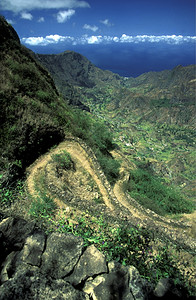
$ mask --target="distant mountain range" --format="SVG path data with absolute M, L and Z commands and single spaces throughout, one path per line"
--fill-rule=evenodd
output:
M 96 95 L 103 92 L 103 87 L 112 87 L 113 91 L 113 95 L 110 102 L 110 107 L 117 108 L 134 110 L 141 108 L 142 111 L 148 109 L 152 110 L 165 107 L 168 111 L 172 106 L 171 114 L 174 110 L 175 112 L 172 117 L 173 123 L 178 122 L 194 124 L 195 108 L 195 94 L 196 80 L 195 65 L 185 66 L 178 66 L 171 70 L 167 70 L 159 72 L 151 72 L 145 73 L 136 78 L 128 78 L 122 77 L 109 71 L 104 71 L 96 67 L 86 58 L 80 54 L 70 51 L 66 51 L 57 55 L 46 55 L 36 54 L 36 58 L 48 69 L 54 79 L 57 87 L 64 97 L 69 99 L 69 103 L 81 105 L 81 93 L 84 93 L 85 95 L 94 93 L 93 98 L 96 99 Z M 168 117 L 163 119 L 168 122 Z M 138 114 L 141 112 L 138 110 Z

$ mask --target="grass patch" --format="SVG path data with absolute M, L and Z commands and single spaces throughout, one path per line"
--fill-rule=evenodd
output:
M 171 214 L 190 213 L 194 210 L 194 205 L 189 201 L 182 197 L 180 193 L 176 189 L 167 186 L 163 184 L 161 180 L 157 177 L 151 175 L 148 171 L 140 169 L 130 170 L 130 181 L 127 188 L 131 196 L 132 197 L 145 207 L 150 209 L 161 215 Z
M 41 193 L 39 197 L 38 195 L 35 200 L 34 198 L 29 209 L 29 214 L 33 217 L 37 219 L 47 218 L 51 216 L 54 212 L 57 207 L 52 198 L 46 194 Z
M 110 183 L 110 184 L 114 185 L 116 181 L 117 180 L 119 175 L 120 163 L 118 160 L 114 160 L 110 155 L 104 155 L 102 152 L 97 150 L 95 153 L 99 163 L 105 174 L 107 178 Z
M 22 196 L 24 192 L 24 188 L 23 183 L 21 180 L 18 180 L 15 184 L 3 187 L 2 187 L 0 183 L 0 203 L 1 207 L 6 206 L 8 207 L 9 206 L 13 203 L 18 200 L 18 196 L 20 195 Z M 3 175 L 0 175 L 0 180 L 3 179 Z

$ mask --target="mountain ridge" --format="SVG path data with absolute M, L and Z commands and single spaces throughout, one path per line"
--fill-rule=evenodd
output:
M 98 94 L 102 94 L 104 98 L 107 97 L 107 92 L 105 93 L 104 88 L 108 89 L 112 88 L 114 91 L 112 98 L 115 98 L 114 103 L 111 98 L 110 105 L 117 109 L 120 104 L 121 109 L 123 106 L 127 107 L 131 110 L 135 107 L 140 107 L 141 99 L 150 110 L 155 103 L 155 108 L 158 105 L 162 107 L 169 102 L 170 106 L 179 106 L 177 110 L 180 115 L 182 110 L 182 122 L 183 120 L 183 109 L 179 109 L 180 105 L 185 105 L 185 110 L 190 105 L 192 105 L 191 109 L 192 113 L 186 120 L 185 123 L 190 122 L 194 123 L 194 116 L 195 112 L 194 108 L 195 98 L 195 65 L 183 66 L 177 66 L 171 70 L 165 70 L 158 72 L 147 72 L 135 78 L 132 77 L 128 78 L 122 77 L 109 71 L 102 70 L 93 65 L 87 58 L 78 53 L 71 51 L 66 51 L 57 55 L 53 54 L 49 55 L 40 54 L 42 55 L 36 54 L 36 56 L 40 61 L 49 71 L 53 77 L 57 87 L 64 97 L 67 98 L 69 103 L 73 104 L 73 97 L 80 99 L 80 105 L 82 101 L 81 99 L 87 97 L 95 98 L 95 102 Z M 175 122 L 176 118 L 174 114 L 172 118 Z M 71 83 L 72 86 L 71 93 L 69 92 Z M 81 98 L 81 93 L 85 96 Z M 119 99 L 115 96 L 119 94 Z M 190 115 L 190 111 L 186 113 Z M 89 92 L 94 90 L 94 93 Z M 77 101 L 74 102 L 77 106 Z

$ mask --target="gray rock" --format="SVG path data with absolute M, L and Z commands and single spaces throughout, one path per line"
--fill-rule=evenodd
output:
M 13 262 L 14 262 L 16 257 L 18 253 L 19 252 L 11 252 L 6 258 L 1 267 L 0 280 L 1 284 L 7 281 L 10 277 L 12 272 L 13 266 Z
M 128 282 L 129 284 L 129 274 L 127 268 L 123 266 L 116 262 L 110 262 L 108 265 L 109 270 L 109 274 L 104 274 L 95 278 L 94 280 L 88 281 L 84 287 L 83 291 L 87 292 L 92 298 L 94 300 L 106 300 L 110 299 L 121 300 L 134 300 L 130 292 Z
M 73 269 L 78 261 L 82 253 L 83 244 L 83 240 L 80 238 L 72 235 L 66 234 L 68 235 L 55 232 L 50 235 L 47 239 L 46 248 L 42 257 L 41 272 L 46 275 L 56 279 L 60 279 L 64 277 L 70 273 Z
M 28 222 L 22 219 L 10 217 L 9 218 L 3 219 L 1 223 L 0 224 L 0 230 L 3 234 L 8 247 L 20 249 L 23 247 L 24 242 L 28 235 L 30 235 L 33 231 L 35 227 L 35 222 Z
M 137 269 L 133 266 L 129 266 L 128 268 L 129 274 L 129 287 L 133 296 L 135 300 L 144 300 L 145 298 L 143 290 L 143 282 Z
M 90 245 L 85 251 L 81 257 L 74 270 L 74 271 L 69 278 L 65 279 L 70 282 L 74 285 L 77 285 L 88 278 L 102 273 L 107 273 L 107 269 L 105 257 L 100 251 L 96 249 L 94 245 Z
M 48 279 L 44 277 L 38 273 L 30 271 L 24 272 L 17 272 L 14 277 L 2 285 L 0 287 L 0 300 L 22 300 L 20 299 L 27 300 L 49 300 L 53 299 L 60 300 L 89 300 L 88 295 L 81 291 L 76 290 L 68 283 L 61 279 L 57 280 Z
M 1 269 L 0 279 L 1 283 L 2 283 L 8 280 L 17 272 L 17 270 L 33 269 L 33 265 L 39 267 L 41 263 L 41 256 L 43 252 L 45 244 L 45 234 L 42 232 L 35 231 L 33 235 L 27 237 L 23 248 L 21 251 L 13 251 L 8 255 L 7 256 L 2 265 L 2 271 Z
M 156 286 L 154 291 L 154 295 L 157 297 L 162 297 L 166 295 L 169 291 L 171 287 L 171 282 L 169 278 L 161 278 L 158 282 Z
M 40 266 L 41 262 L 41 257 L 43 253 L 45 244 L 46 237 L 44 233 L 40 231 L 41 232 L 34 232 L 32 236 L 27 237 L 23 248 L 21 252 L 21 261 L 25 263 L 29 264 L 33 266 Z

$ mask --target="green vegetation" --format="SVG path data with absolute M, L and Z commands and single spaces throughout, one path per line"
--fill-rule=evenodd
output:
M 134 87 L 134 94 L 131 94 L 129 89 L 125 88 L 117 89 L 113 87 L 104 86 L 81 90 L 82 94 L 82 101 L 89 106 L 92 112 L 104 122 L 107 127 L 109 127 L 113 134 L 115 142 L 133 163 L 138 164 L 139 162 L 148 161 L 151 166 L 151 170 L 152 174 L 158 176 L 170 185 L 178 187 L 183 197 L 190 200 L 194 200 L 195 170 L 195 162 L 194 158 L 196 154 L 195 148 L 196 140 L 195 132 L 193 124 L 193 115 L 194 109 L 191 103 L 192 100 L 181 103 L 182 101 L 174 101 L 169 98 L 156 98 L 153 94 L 149 94 L 149 99 L 145 94 L 145 100 L 141 95 L 145 86 Z M 157 102 L 162 106 L 159 107 L 152 104 Z M 156 90 L 151 90 L 151 93 L 156 93 Z M 170 101 L 174 107 L 170 107 Z M 190 99 L 194 96 L 189 95 Z
M 182 197 L 180 193 L 175 190 L 174 188 L 164 185 L 159 178 L 151 175 L 148 171 L 140 169 L 130 171 L 130 179 L 129 183 L 127 187 L 130 194 L 134 199 L 138 200 L 140 204 L 141 204 L 145 207 L 150 209 L 161 215 L 169 214 L 190 213 L 194 210 L 194 205 L 189 201 Z
M 23 182 L 20 180 L 19 179 L 16 183 L 11 186 L 5 187 L 2 186 L 2 184 L 0 184 L 0 206 L 2 207 L 6 206 L 6 207 L 11 205 L 12 204 L 16 201 L 18 201 L 19 195 L 22 196 L 24 192 Z M 0 175 L 0 179 L 2 179 L 2 177 L 4 176 Z
M 109 182 L 113 185 L 116 181 L 119 175 L 120 163 L 119 161 L 115 160 L 109 155 L 104 155 L 100 152 L 102 151 L 96 150 L 98 151 L 95 151 L 97 158 Z
M 99 120 L 93 120 L 87 113 L 79 111 L 75 111 L 74 119 L 74 124 L 78 124 L 72 128 L 73 134 L 85 140 L 87 144 L 91 147 L 95 154 L 108 180 L 112 184 L 114 184 L 119 174 L 120 163 L 112 158 L 109 152 L 115 148 L 115 145 L 113 141 L 113 136 L 112 132 L 108 130 L 105 124 Z
M 37 196 L 36 199 L 33 199 L 29 210 L 29 214 L 36 219 L 44 219 L 50 217 L 54 212 L 56 208 L 56 205 L 51 197 L 46 194 L 41 193 L 40 196 Z
M 64 136 L 72 134 L 84 140 L 92 149 L 96 155 L 109 181 L 113 184 L 118 177 L 120 164 L 112 158 L 109 151 L 115 148 L 114 140 L 134 163 L 148 161 L 151 166 L 152 175 L 146 170 L 138 169 L 130 173 L 131 180 L 127 188 L 133 197 L 145 206 L 162 215 L 192 211 L 193 206 L 178 193 L 169 187 L 162 184 L 163 180 L 158 179 L 155 174 L 163 177 L 168 184 L 174 183 L 179 186 L 190 186 L 194 180 L 195 140 L 193 127 L 195 112 L 193 105 L 195 94 L 190 82 L 193 78 L 194 67 L 189 67 L 176 71 L 177 77 L 173 72 L 172 77 L 168 77 L 168 73 L 161 72 L 160 77 L 146 74 L 137 79 L 130 78 L 121 86 L 122 80 L 118 76 L 94 70 L 87 62 L 84 66 L 90 66 L 92 79 L 87 77 L 89 68 L 85 68 L 85 79 L 82 71 L 78 77 L 78 68 L 72 68 L 67 80 L 74 75 L 73 82 L 84 87 L 74 87 L 61 81 L 61 85 L 66 89 L 64 95 L 66 99 L 78 97 L 91 108 L 91 114 L 71 108 L 59 94 L 49 73 L 35 60 L 33 55 L 18 43 L 2 43 L 0 59 L 1 78 L 0 83 L 0 100 L 1 104 L 0 117 L 1 124 L 0 131 L 0 147 L 1 151 L 0 162 L 0 206 L 7 206 L 17 201 L 21 204 L 20 197 L 23 193 L 23 183 L 17 180 L 24 174 L 25 168 L 43 153 L 63 140 Z M 38 188 L 34 199 L 27 199 L 31 204 L 29 210 L 30 216 L 44 223 L 48 231 L 70 232 L 83 238 L 86 246 L 92 243 L 106 255 L 109 260 L 114 259 L 125 265 L 131 264 L 136 266 L 142 275 L 152 281 L 156 281 L 162 277 L 169 277 L 174 279 L 176 283 L 184 280 L 184 274 L 180 274 L 175 264 L 176 260 L 169 245 L 157 247 L 154 252 L 150 245 L 156 242 L 151 234 L 141 227 L 133 227 L 126 223 L 121 222 L 112 224 L 105 221 L 103 216 L 88 217 L 86 216 L 54 219 L 56 208 L 53 198 L 44 191 L 37 193 L 45 179 L 45 173 L 35 183 Z M 54 155 L 53 159 L 60 168 L 70 168 L 72 163 L 69 154 L 65 153 Z M 75 57 L 73 52 L 70 61 Z M 89 89 L 85 86 L 95 86 Z M 184 87 L 180 84 L 183 79 Z M 76 61 L 80 61 L 79 55 Z M 175 100 L 175 106 L 171 99 Z
M 53 160 L 56 164 L 58 169 L 59 168 L 66 169 L 70 169 L 72 165 L 72 162 L 70 154 L 66 151 L 64 150 L 62 153 L 58 154 L 53 154 L 52 157 Z

